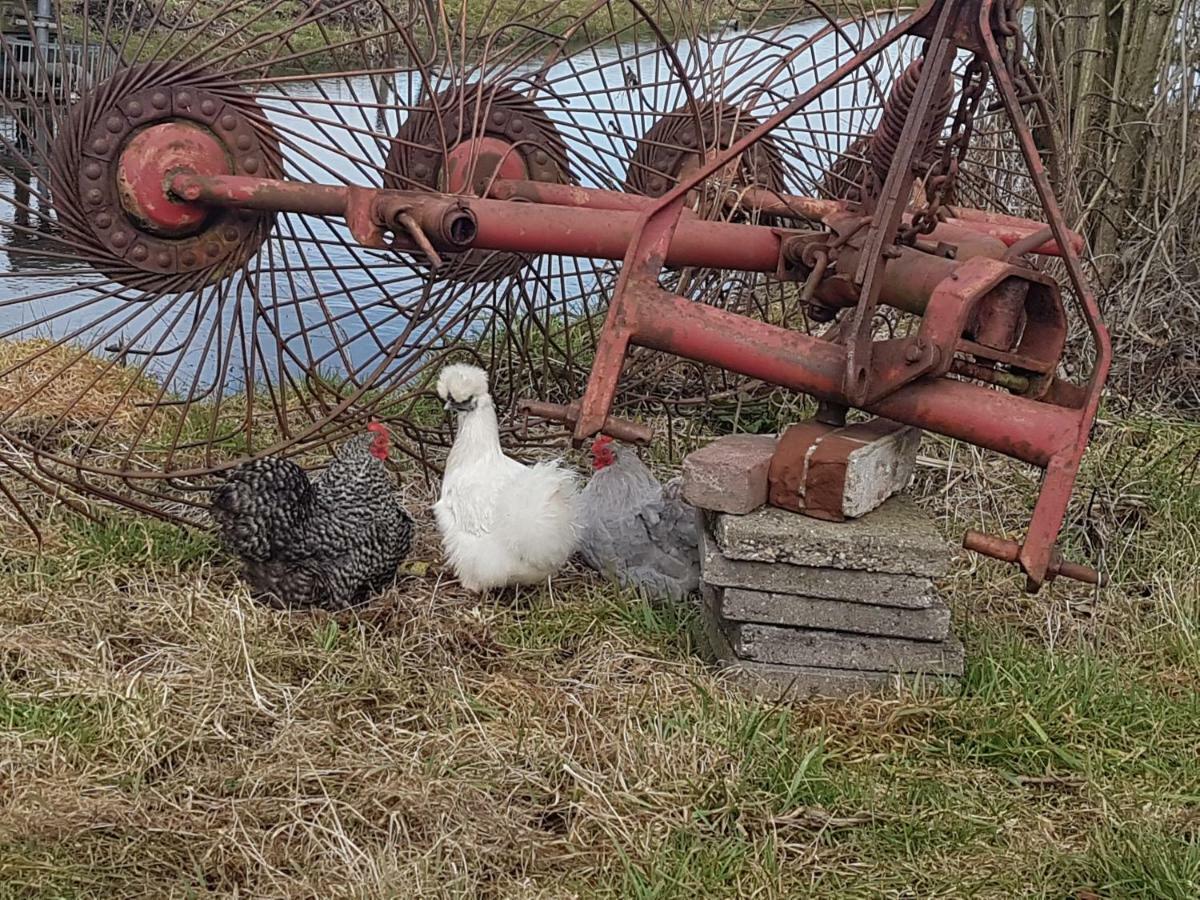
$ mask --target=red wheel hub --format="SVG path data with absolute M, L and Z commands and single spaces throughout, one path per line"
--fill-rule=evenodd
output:
M 498 179 L 526 180 L 530 176 L 523 157 L 515 145 L 507 141 L 489 136 L 482 136 L 459 144 L 446 155 L 444 174 L 446 192 L 456 194 L 472 194 L 476 196 L 485 196 L 490 184 Z
M 193 233 L 202 227 L 212 210 L 203 205 L 181 201 L 169 193 L 167 183 L 172 175 L 183 170 L 206 176 L 232 174 L 233 169 L 224 145 L 207 127 L 184 121 L 173 121 L 150 126 L 134 134 L 121 153 L 116 175 L 117 187 L 121 204 L 125 211 L 148 231 L 165 236 L 181 236 Z

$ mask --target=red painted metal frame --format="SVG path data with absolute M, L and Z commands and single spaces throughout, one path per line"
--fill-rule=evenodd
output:
M 905 34 L 920 33 L 934 13 L 940 14 L 931 43 L 938 44 L 952 0 L 928 0 L 914 13 L 729 148 L 697 169 L 645 211 L 624 261 L 573 436 L 578 444 L 600 431 L 612 405 L 625 354 L 632 343 L 705 362 L 841 403 L 848 401 L 839 376 L 846 368 L 847 350 L 734 316 L 664 295 L 656 283 L 682 215 L 684 198 L 693 188 L 860 65 L 879 54 Z M 1111 362 L 1111 345 L 1094 297 L 1086 284 L 1074 242 L 1053 194 L 1014 85 L 992 31 L 993 0 L 980 0 L 975 4 L 953 4 L 964 10 L 977 6 L 977 21 L 964 23 L 984 53 L 1034 183 L 1053 238 L 1060 249 L 1095 345 L 1096 361 L 1079 409 L 1047 407 L 1010 397 L 999 403 L 979 397 L 980 407 L 968 412 L 966 403 L 955 412 L 961 421 L 971 420 L 969 441 L 996 449 L 1002 443 L 1019 452 L 1004 451 L 1042 466 L 1046 470 L 1026 538 L 1014 556 L 1027 576 L 1029 590 L 1035 591 L 1055 573 L 1056 543 Z M 947 434 L 926 391 L 952 382 L 915 382 L 867 406 L 871 411 Z M 1028 433 L 1034 411 L 1056 421 L 1044 433 Z M 818 359 L 821 353 L 832 356 L 824 366 Z M 987 542 L 975 542 L 976 548 L 988 552 Z M 1019 439 L 998 441 L 1001 432 Z M 1011 554 L 990 554 L 1006 560 Z
M 293 183 L 268 179 L 182 172 L 169 176 L 169 190 L 183 202 L 345 217 L 357 241 L 436 256 L 437 250 L 475 249 L 624 260 L 581 403 L 556 409 L 556 417 L 572 422 L 577 446 L 601 431 L 635 433 L 609 415 L 626 353 L 631 343 L 699 361 L 812 395 L 835 406 L 856 405 L 874 414 L 969 442 L 1039 466 L 1046 474 L 1024 543 L 971 534 L 969 548 L 1022 566 L 1032 591 L 1056 574 L 1096 582 L 1093 570 L 1063 562 L 1055 545 L 1111 360 L 1109 339 L 1079 265 L 1080 238 L 1065 226 L 990 25 L 993 0 L 928 0 L 918 11 L 703 165 L 683 175 L 676 186 L 658 199 L 518 180 L 496 180 L 485 199 L 432 193 Z M 930 237 L 969 246 L 968 259 L 953 262 L 918 250 L 891 248 L 889 237 L 906 218 L 901 202 L 911 178 L 885 189 L 873 224 L 841 249 L 860 269 L 848 302 L 858 311 L 904 296 L 925 315 L 919 335 L 899 341 L 870 342 L 865 385 L 848 385 L 849 346 L 785 329 L 676 296 L 658 287 L 659 272 L 668 265 L 776 272 L 791 252 L 788 241 L 827 241 L 831 231 L 806 232 L 698 219 L 684 206 L 689 192 L 838 81 L 905 35 L 927 33 L 936 47 L 972 35 L 987 59 L 1046 215 L 1046 224 L 962 209 Z M 1078 387 L 1052 378 L 1066 329 L 1056 285 L 1034 271 L 1010 265 L 1008 257 L 1023 251 L 1061 256 L 1096 346 L 1096 364 L 1086 386 Z M 1033 386 L 1025 397 L 941 376 L 956 369 L 955 350 L 1013 365 L 1030 374 L 1009 380 Z M 821 221 L 834 231 L 861 215 L 844 202 L 774 195 L 751 198 L 775 213 Z M 1027 315 L 1030 323 L 1017 347 L 989 348 L 961 337 L 988 308 L 993 316 L 974 332 L 990 336 L 1016 334 L 1013 316 Z M 1012 278 L 1020 281 L 1037 302 L 1011 301 Z M 925 287 L 914 290 L 913 272 L 923 275 Z

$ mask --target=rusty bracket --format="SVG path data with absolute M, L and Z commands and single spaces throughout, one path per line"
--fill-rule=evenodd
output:
M 858 302 L 853 311 L 851 333 L 848 337 L 843 390 L 851 405 L 862 406 L 872 396 L 881 396 L 872 384 L 873 327 L 885 270 L 912 189 L 914 156 L 917 152 L 918 136 L 935 101 L 937 85 L 947 76 L 955 46 L 950 37 L 950 27 L 956 18 L 955 4 L 943 0 L 933 31 L 913 102 L 900 135 L 898 147 L 882 189 L 882 199 L 874 213 L 854 281 L 861 286 Z
M 824 231 L 784 229 L 771 229 L 780 239 L 779 264 L 775 273 L 776 279 L 782 281 L 798 281 L 805 280 L 807 289 L 807 282 L 819 283 L 823 277 L 829 263 L 830 245 L 835 235 Z M 819 270 L 817 274 L 813 275 L 814 270 Z

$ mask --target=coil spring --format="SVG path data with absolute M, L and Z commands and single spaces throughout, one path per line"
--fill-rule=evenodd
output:
M 878 186 L 883 184 L 898 149 L 901 135 L 919 84 L 924 58 L 919 56 L 898 77 L 886 102 L 878 125 L 870 140 L 868 155 Z M 917 151 L 914 161 L 924 168 L 932 162 L 936 154 L 936 144 L 952 105 L 954 93 L 951 81 L 945 77 L 941 90 L 919 135 Z

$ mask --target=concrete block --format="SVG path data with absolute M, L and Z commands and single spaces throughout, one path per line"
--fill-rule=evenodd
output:
M 834 632 L 781 627 L 754 623 L 726 623 L 723 629 L 736 658 L 776 664 L 885 672 L 962 675 L 964 658 L 962 644 L 953 638 L 936 643 Z
M 753 696 L 772 702 L 808 699 L 814 697 L 843 699 L 858 695 L 891 696 L 903 693 L 924 696 L 951 686 L 954 680 L 947 676 L 913 675 L 865 671 L 828 669 L 816 667 L 780 665 L 735 659 L 719 661 L 718 667 L 725 679 Z
M 782 434 L 768 474 L 768 492 L 771 505 L 831 521 L 842 521 L 863 516 L 906 487 L 911 479 L 922 434 L 920 430 L 884 419 L 876 418 L 838 428 L 813 421 L 795 424 Z
M 727 559 L 718 549 L 703 516 L 700 530 L 701 578 L 710 585 L 838 600 L 854 603 L 864 603 L 912 609 L 927 609 L 936 603 L 936 593 L 932 580 L 926 577 L 831 568 Z
M 776 444 L 775 435 L 731 435 L 716 440 L 685 457 L 682 471 L 684 501 L 698 508 L 739 515 L 749 513 L 767 502 L 767 474 Z
M 721 617 L 726 621 L 748 622 L 841 632 L 902 638 L 919 641 L 936 642 L 945 640 L 950 634 L 950 610 L 941 600 L 927 609 L 910 609 L 747 590 L 714 588 Z
M 702 583 L 701 587 L 700 620 L 702 635 L 707 645 L 708 652 L 707 656 L 708 660 L 718 662 L 736 660 L 736 655 L 722 622 L 716 596 L 712 589 Z
M 754 696 L 773 701 L 803 699 L 815 696 L 843 698 L 859 694 L 894 694 L 901 691 L 921 693 L 939 689 L 951 683 L 952 678 L 941 676 L 806 666 L 781 665 L 738 658 L 723 627 L 714 603 L 715 597 L 710 589 L 702 588 L 701 623 L 709 651 L 709 660 L 714 663 L 728 682 Z
M 828 522 L 767 506 L 743 516 L 716 515 L 713 521 L 713 536 L 720 552 L 729 559 L 759 562 L 773 562 L 926 577 L 938 577 L 947 573 L 953 555 L 950 546 L 937 532 L 930 517 L 909 498 L 902 495 L 891 498 L 875 511 L 857 520 L 845 522 Z

